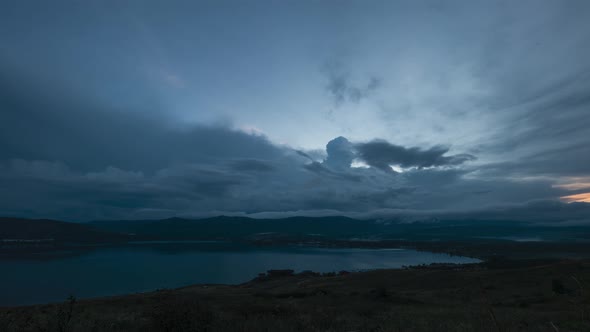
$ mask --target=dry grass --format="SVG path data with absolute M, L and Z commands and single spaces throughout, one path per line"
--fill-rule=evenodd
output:
M 590 299 L 584 291 L 584 281 L 590 277 L 590 262 L 570 261 L 535 267 L 487 270 L 483 269 L 443 270 L 383 270 L 339 276 L 295 276 L 256 281 L 236 286 L 212 285 L 207 286 L 199 285 L 186 288 L 119 297 L 66 302 L 62 304 L 0 309 L 0 331 L 218 331 L 489 331 L 590 331 L 587 311 Z M 553 280 L 560 280 L 565 290 L 560 294 L 553 291 Z

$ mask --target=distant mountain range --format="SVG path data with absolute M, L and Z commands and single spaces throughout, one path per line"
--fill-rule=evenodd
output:
M 108 243 L 134 241 L 164 240 L 169 241 L 205 240 L 248 241 L 274 240 L 299 241 L 311 242 L 339 240 L 360 241 L 397 240 L 412 241 L 455 241 L 481 239 L 489 239 L 516 241 L 590 241 L 590 226 L 571 226 L 557 227 L 519 222 L 497 221 L 471 221 L 433 220 L 409 223 L 397 220 L 359 220 L 341 216 L 325 217 L 293 217 L 281 219 L 257 219 L 242 217 L 219 216 L 214 218 L 194 219 L 173 218 L 160 220 L 126 220 L 96 221 L 88 223 L 74 223 L 43 219 L 0 218 L 0 241 L 7 243 L 22 241 L 53 241 L 59 243 Z
M 20 243 L 52 243 L 67 244 L 90 243 L 107 243 L 127 241 L 131 238 L 124 234 L 98 229 L 88 224 L 75 223 L 44 219 L 1 218 L 0 219 L 0 245 L 14 245 Z
M 231 240 L 284 239 L 313 241 L 330 240 L 361 240 L 365 241 L 388 240 L 429 241 L 435 240 L 492 239 L 519 241 L 555 241 L 590 240 L 590 226 L 567 226 L 557 227 L 521 222 L 502 221 L 430 220 L 409 223 L 402 220 L 359 220 L 341 216 L 321 217 L 292 217 L 280 219 L 256 219 L 245 217 L 218 216 L 213 218 L 195 219 L 174 218 L 159 220 L 99 221 L 88 223 L 95 228 L 110 232 L 129 234 L 138 238 L 169 240 Z

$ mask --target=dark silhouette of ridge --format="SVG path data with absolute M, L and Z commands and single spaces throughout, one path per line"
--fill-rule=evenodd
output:
M 130 238 L 126 235 L 98 229 L 90 225 L 86 224 L 66 222 L 48 219 L 30 219 L 18 218 L 0 217 L 0 239 L 3 243 L 26 242 L 36 241 L 41 242 L 72 243 L 95 243 L 116 242 L 125 241 Z

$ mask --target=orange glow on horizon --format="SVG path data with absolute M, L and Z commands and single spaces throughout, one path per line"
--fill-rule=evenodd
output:
M 590 192 L 588 193 L 584 193 L 571 195 L 565 196 L 560 197 L 560 199 L 568 203 L 577 202 L 583 202 L 590 203 Z
M 586 189 L 590 189 L 590 183 L 586 182 L 577 182 L 573 183 L 555 185 L 552 187 L 555 187 L 568 190 L 575 190 Z

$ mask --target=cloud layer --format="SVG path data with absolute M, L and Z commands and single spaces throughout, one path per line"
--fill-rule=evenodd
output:
M 262 215 L 295 213 L 316 214 L 372 215 L 372 211 L 393 211 L 412 215 L 419 211 L 465 211 L 534 200 L 555 199 L 569 191 L 543 179 L 525 181 L 495 176 L 477 177 L 482 168 L 471 165 L 475 157 L 468 154 L 451 154 L 449 148 L 439 146 L 422 148 L 401 146 L 382 140 L 351 142 L 342 136 L 328 142 L 323 152 L 301 150 L 273 143 L 265 136 L 233 128 L 227 125 L 180 125 L 168 122 L 149 113 L 116 111 L 105 106 L 76 102 L 48 86 L 38 89 L 31 85 L 18 86 L 14 84 L 4 84 L 1 94 L 5 111 L 1 113 L 0 210 L 1 214 L 35 217 L 49 217 L 77 220 L 211 215 L 221 213 Z M 400 166 L 403 172 L 395 173 L 390 166 Z M 353 167 L 357 162 L 365 163 L 364 167 Z
M 563 221 L 583 215 L 586 205 L 560 203 L 588 199 L 590 178 L 590 1 L 550 1 L 390 1 L 367 4 L 356 1 L 322 2 L 259 2 L 244 4 L 221 0 L 214 3 L 171 1 L 164 4 L 154 1 L 103 2 L 93 7 L 66 1 L 44 2 L 32 7 L 20 1 L 4 5 L 0 17 L 0 214 L 85 220 L 107 218 L 149 218 L 226 213 L 264 215 L 311 214 L 343 214 L 359 216 L 386 214 L 460 214 L 475 210 L 479 216 L 512 215 L 530 220 L 563 211 Z
M 394 165 L 404 168 L 423 168 L 441 166 L 454 166 L 459 165 L 467 161 L 476 160 L 475 156 L 468 154 L 463 154 L 444 156 L 449 150 L 449 148 L 438 146 L 423 150 L 416 147 L 408 148 L 396 145 L 383 140 L 376 140 L 366 143 L 357 144 L 356 147 L 359 152 L 359 158 L 364 161 L 369 165 L 387 171 L 391 171 L 391 166 Z

